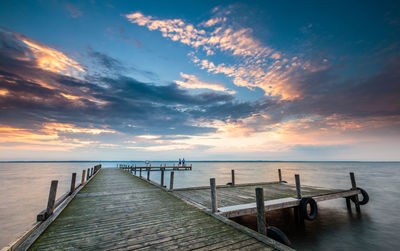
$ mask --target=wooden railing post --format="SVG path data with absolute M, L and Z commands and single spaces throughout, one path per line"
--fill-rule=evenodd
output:
M 356 183 L 355 176 L 353 172 L 350 172 L 350 176 L 352 188 L 352 190 L 356 190 L 357 188 Z M 360 207 L 358 194 L 356 195 L 354 195 L 354 202 L 356 209 L 356 210 L 359 214 L 361 212 Z
M 71 183 L 70 190 L 69 194 L 71 195 L 74 191 L 75 189 L 76 177 L 76 173 L 72 173 Z
M 137 173 L 137 169 L 135 165 L 134 170 L 134 174 L 136 177 Z
M 210 182 L 211 196 L 211 205 L 212 213 L 216 213 L 218 209 L 217 195 L 216 190 L 216 183 L 215 178 L 210 178 Z
M 296 186 L 297 198 L 300 199 L 302 198 L 301 192 L 300 181 L 300 176 L 297 174 L 295 174 L 295 180 Z
M 161 171 L 161 181 L 160 182 L 162 188 L 164 185 L 164 168 L 162 168 Z
M 86 181 L 88 181 L 90 177 L 90 168 L 87 169 L 87 174 Z
M 46 215 L 45 217 L 46 219 L 53 213 L 54 209 L 54 208 L 56 197 L 57 188 L 58 184 L 58 180 L 52 180 L 51 183 L 49 194 L 47 207 L 46 210 Z
M 283 182 L 282 181 L 281 169 L 278 169 L 278 172 L 279 182 Z
M 94 168 L 91 168 L 91 176 L 93 176 L 94 172 Z
M 86 170 L 83 170 L 82 173 L 81 184 L 84 184 L 85 180 L 85 176 Z
M 140 178 L 142 178 L 142 168 L 140 166 Z
M 231 170 L 231 178 L 232 182 L 231 180 L 232 186 L 235 186 L 235 171 L 233 170 Z
M 263 188 L 257 188 L 255 189 L 256 195 L 257 215 L 257 226 L 258 232 L 264 235 L 268 234 L 267 233 L 267 226 L 265 216 L 265 212 L 264 197 Z
M 173 190 L 174 178 L 174 171 L 172 171 L 170 175 L 170 185 L 169 190 L 173 191 L 171 190 Z
M 147 180 L 150 181 L 150 174 L 151 168 L 148 168 L 147 173 Z

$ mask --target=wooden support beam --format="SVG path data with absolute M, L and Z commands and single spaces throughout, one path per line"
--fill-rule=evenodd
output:
M 86 170 L 83 170 L 82 173 L 81 184 L 84 184 L 85 180 L 85 174 Z
M 356 209 L 357 213 L 360 213 L 361 212 L 360 207 L 358 194 L 353 196 L 354 200 L 354 202 Z M 350 189 L 354 190 L 357 190 L 356 182 L 354 173 L 352 172 L 350 172 L 350 176 L 352 188 Z
M 348 196 L 346 199 L 345 197 L 346 202 L 346 206 L 348 211 L 351 212 L 352 212 L 351 204 L 351 200 Z
M 231 174 L 232 182 L 231 180 L 232 186 L 235 186 L 235 171 L 233 170 L 231 170 Z
M 263 188 L 257 188 L 255 189 L 256 195 L 257 215 L 257 228 L 259 233 L 265 235 L 267 234 L 267 226 L 265 216 L 264 196 Z
M 54 208 L 56 197 L 57 188 L 58 184 L 58 180 L 52 180 L 51 183 L 48 200 L 46 211 L 45 219 L 46 217 L 46 219 L 53 213 L 54 209 Z
M 278 169 L 278 172 L 279 182 L 282 182 L 282 178 L 281 169 Z
M 72 173 L 71 183 L 69 195 L 73 193 L 75 189 L 76 177 L 76 173 Z
M 91 176 L 93 176 L 94 172 L 94 168 L 91 168 Z
M 134 174 L 136 177 L 137 173 L 137 169 L 135 164 L 134 170 Z
M 215 178 L 211 178 L 210 181 L 211 196 L 212 212 L 212 213 L 216 213 L 218 210 L 217 194 L 216 191 L 216 183 Z
M 300 178 L 299 174 L 295 174 L 295 180 L 296 186 L 297 198 L 300 199 L 302 198 L 301 191 L 300 182 Z
M 142 178 L 142 168 L 140 166 L 140 178 Z
M 152 169 L 148 168 L 147 171 L 147 179 L 149 182 L 150 178 L 150 170 Z
M 164 169 L 162 169 L 161 172 L 161 182 L 160 180 L 161 187 L 164 187 Z
M 90 177 L 90 170 L 88 167 L 87 172 L 86 181 L 88 181 Z
M 173 191 L 171 190 L 173 190 L 174 178 L 174 171 L 172 171 L 170 175 L 170 185 L 169 190 Z

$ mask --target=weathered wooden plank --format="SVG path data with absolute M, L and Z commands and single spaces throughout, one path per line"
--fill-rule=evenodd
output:
M 254 214 L 256 213 L 256 203 L 246 203 L 248 204 L 234 205 L 236 206 L 220 207 L 219 210 L 220 214 L 226 217 L 231 218 L 245 215 Z M 287 197 L 289 198 L 285 198 L 273 200 L 269 200 L 264 202 L 265 212 L 279 209 L 288 208 L 294 207 L 299 205 L 300 200 L 292 197 Z M 314 200 L 318 202 L 321 201 L 335 199 L 340 198 L 344 198 L 355 195 L 361 192 L 358 190 L 346 190 L 348 191 L 339 192 L 328 194 L 323 195 L 313 196 Z
M 58 250 L 67 248 L 72 249 L 100 250 L 125 249 L 171 249 L 190 250 L 193 244 L 197 248 L 211 246 L 222 242 L 228 247 L 242 240 L 251 240 L 255 243 L 260 243 L 269 250 L 273 249 L 259 240 L 221 222 L 159 188 L 120 169 L 101 169 L 79 193 L 75 198 L 37 240 L 31 249 L 53 249 Z
M 257 183 L 249 183 L 235 184 L 235 187 L 239 187 L 254 186 L 272 184 L 277 184 L 280 182 L 259 182 Z M 176 191 L 182 191 L 193 190 L 208 189 L 211 187 L 209 186 L 198 186 L 196 187 L 179 188 L 173 189 Z M 230 185 L 218 185 L 215 187 L 220 188 L 229 188 L 232 186 Z
M 26 250 L 31 247 L 31 246 L 47 228 L 51 223 L 53 223 L 59 215 L 72 200 L 75 196 L 84 186 L 85 185 L 82 185 L 77 188 L 74 192 L 74 193 L 70 195 L 67 199 L 62 202 L 59 206 L 48 219 L 41 224 L 25 239 L 24 240 L 15 250 L 22 251 L 22 250 Z
M 230 186 L 221 187 L 217 186 L 218 202 L 218 207 L 226 207 L 236 205 L 251 203 L 256 202 L 255 198 L 254 189 L 259 186 L 253 185 L 245 186 L 235 185 L 234 187 Z M 272 200 L 289 197 L 297 197 L 296 187 L 293 185 L 275 182 L 261 185 L 258 185 L 265 190 L 265 200 Z M 194 204 L 211 209 L 211 199 L 209 195 L 210 188 L 208 186 L 207 189 L 190 189 L 188 190 L 174 189 L 174 194 L 178 195 Z M 302 186 L 302 196 L 313 196 L 311 197 L 343 191 L 344 190 L 337 190 L 306 186 Z

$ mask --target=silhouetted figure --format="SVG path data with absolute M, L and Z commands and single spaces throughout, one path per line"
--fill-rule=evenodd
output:
M 180 166 L 182 162 L 180 158 L 179 157 L 178 166 Z
M 183 157 L 182 162 L 183 167 L 185 164 L 185 159 Z

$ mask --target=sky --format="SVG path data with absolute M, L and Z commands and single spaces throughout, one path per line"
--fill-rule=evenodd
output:
M 293 160 L 310 161 L 328 160 L 381 161 L 398 161 L 400 145 L 400 2 L 396 1 L 97 1 L 4 1 L 0 2 L 0 160 L 175 160 L 184 156 L 186 160 Z

